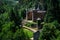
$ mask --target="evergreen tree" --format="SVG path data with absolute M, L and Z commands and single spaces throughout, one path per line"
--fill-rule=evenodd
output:
M 46 0 L 45 4 L 47 5 L 47 9 L 46 20 L 45 18 L 46 22 L 51 22 L 55 20 L 57 20 L 59 23 L 59 19 L 60 15 L 59 17 L 60 13 L 59 15 L 60 11 L 60 8 L 59 3 L 60 5 L 59 1 L 60 2 L 59 0 Z
M 47 5 L 47 10 L 45 20 L 45 24 L 43 26 L 42 30 L 40 34 L 40 39 L 38 40 L 57 40 L 55 39 L 59 40 L 60 37 L 56 35 L 60 35 L 59 33 L 60 33 L 59 27 L 60 29 L 59 22 L 60 24 L 59 19 L 60 21 L 59 17 L 60 18 L 59 14 L 60 16 L 59 12 L 60 14 L 60 5 L 59 7 L 60 3 L 59 4 L 60 1 L 58 0 L 46 0 L 45 3 L 46 7 Z

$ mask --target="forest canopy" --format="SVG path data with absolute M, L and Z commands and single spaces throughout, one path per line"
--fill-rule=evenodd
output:
M 30 40 L 31 36 L 33 37 L 32 35 L 33 33 L 31 31 L 28 31 L 24 29 L 23 26 L 22 22 L 26 16 L 26 8 L 27 10 L 31 8 L 31 9 L 34 9 L 34 8 L 37 9 L 39 7 L 40 10 L 42 10 L 42 9 L 46 11 L 46 13 L 43 20 L 44 23 L 42 27 L 42 31 L 40 32 L 40 35 L 39 37 L 38 40 L 60 40 L 60 0 L 0 0 L 0 40 Z M 30 32 L 28 33 L 28 32 Z M 31 33 L 29 34 L 29 33 Z M 29 24 L 30 25 L 30 24 Z M 31 34 L 31 35 L 30 35 Z

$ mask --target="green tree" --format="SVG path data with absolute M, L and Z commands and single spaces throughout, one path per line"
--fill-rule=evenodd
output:
M 60 13 L 59 15 L 60 11 L 59 12 L 60 8 L 60 5 L 59 7 L 60 3 L 59 4 L 60 1 L 58 0 L 46 0 L 45 3 L 47 6 L 47 12 L 45 21 L 47 22 L 51 22 L 55 20 L 57 20 L 59 23 L 59 21 L 60 15 L 59 17 Z
M 60 13 L 59 9 L 60 10 L 60 6 L 59 5 L 60 5 L 60 3 L 59 3 L 60 1 L 59 0 L 45 0 L 45 4 L 47 6 L 47 12 L 46 12 L 46 16 L 45 19 L 44 19 L 45 21 L 44 22 L 46 23 L 44 25 L 40 34 L 40 39 L 39 40 L 59 40 L 60 38 L 58 35 L 60 35 L 59 33 L 60 33 L 59 27 L 60 28 L 59 23 L 60 23 L 60 21 L 59 21 L 60 19 L 59 18 L 60 18 L 59 14 L 60 15 L 59 13 Z M 57 20 L 55 21 L 55 20 Z M 57 21 L 57 22 L 56 22 Z M 47 23 L 47 24 L 46 24 Z

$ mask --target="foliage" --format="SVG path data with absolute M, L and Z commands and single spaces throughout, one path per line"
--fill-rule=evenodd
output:
M 35 24 L 37 23 L 34 22 L 27 22 L 25 25 L 25 26 L 30 27 Z
M 30 37 L 29 37 L 30 35 L 27 35 L 28 33 L 25 33 L 25 31 L 22 29 L 22 26 L 20 27 L 20 25 L 23 25 L 21 24 L 22 21 L 21 19 L 22 18 L 18 10 L 21 10 L 18 8 L 20 6 L 16 5 L 13 7 L 7 4 L 5 4 L 5 2 L 1 1 L 2 2 L 2 5 L 0 5 L 0 40 L 30 40 Z M 2 11 L 3 11 L 3 14 Z M 3 10 L 4 10 L 4 11 Z M 20 12 L 21 12 L 21 11 Z
M 11 0 L 10 2 L 9 0 L 0 0 L 0 40 L 30 40 L 30 34 L 27 35 L 27 32 L 25 32 L 26 31 L 21 28 L 22 26 L 19 25 L 23 25 L 21 23 L 22 22 L 22 18 L 24 18 L 25 17 L 26 10 L 25 9 L 34 8 L 34 7 L 37 8 L 38 5 L 38 3 L 39 5 L 42 5 L 40 4 L 40 1 L 42 1 L 42 0 L 18 0 L 20 2 L 16 4 L 15 3 L 12 3 L 12 1 L 15 2 L 15 0 Z M 45 19 L 44 19 L 45 21 L 44 22 L 46 23 L 44 25 L 42 29 L 42 32 L 40 33 L 40 37 L 39 40 L 44 40 L 45 38 L 46 40 L 60 40 L 60 14 L 59 13 L 60 13 L 60 0 L 45 0 L 45 2 L 43 4 L 44 5 L 47 12 L 46 12 L 47 14 L 46 14 Z M 35 23 L 27 23 L 27 26 L 29 26 Z M 10 4 L 12 4 L 10 5 Z M 40 6 L 39 7 L 40 8 Z M 55 20 L 57 20 L 55 21 Z M 43 1 L 44 1 L 44 0 Z M 14 4 L 15 4 L 15 5 Z M 32 35 L 32 34 L 31 34 Z
M 24 31 L 29 37 L 30 38 L 34 37 L 33 36 L 33 32 L 29 31 L 31 30 L 24 29 Z
M 28 33 L 25 33 L 23 29 L 18 29 L 14 35 L 14 37 L 13 35 L 14 40 L 30 40 L 27 34 Z
M 25 26 L 30 27 L 31 25 L 31 23 L 27 22 L 25 25 Z
M 60 1 L 58 0 L 46 0 L 45 2 L 47 3 L 45 3 L 47 6 L 47 13 L 45 19 L 46 22 L 53 22 L 54 20 L 58 20 L 56 21 L 60 22 L 59 20 L 60 16 L 59 17 L 60 13 L 59 15 L 60 11 L 59 12 L 60 8 L 60 5 L 59 7 L 60 3 L 59 4 Z
M 59 34 L 60 36 L 60 20 L 59 22 L 60 18 L 59 20 L 60 16 L 59 17 L 60 13 L 59 15 L 60 11 L 59 13 L 60 7 L 60 5 L 59 7 L 60 3 L 59 4 L 60 1 L 58 0 L 46 0 L 45 3 L 45 4 L 47 7 L 47 12 L 45 13 L 47 13 L 44 19 L 45 24 L 43 26 L 42 31 L 41 31 L 39 40 L 59 40 L 60 39 Z
M 56 39 L 58 36 L 59 34 L 60 36 L 59 32 L 60 34 L 60 32 L 56 27 L 56 26 L 55 22 L 51 22 L 53 23 L 45 23 L 40 34 L 40 39 L 38 40 L 45 40 L 43 39 L 49 40 L 53 40 L 51 39 L 55 40 L 56 40 Z
M 55 26 L 50 24 L 51 23 L 46 23 L 48 24 L 45 24 L 40 35 L 40 40 L 44 40 L 44 39 L 49 40 L 51 39 L 49 38 L 54 36 L 51 34 L 55 32 L 51 30 L 55 30 L 54 29 Z

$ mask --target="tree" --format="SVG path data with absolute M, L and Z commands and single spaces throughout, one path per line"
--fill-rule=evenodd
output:
M 59 15 L 60 11 L 60 8 L 59 3 L 60 5 L 59 1 L 60 2 L 59 0 L 46 0 L 45 4 L 47 5 L 47 9 L 46 20 L 45 18 L 46 22 L 51 22 L 55 20 L 57 20 L 59 23 L 59 19 L 60 15 L 59 17 L 60 13 Z
M 59 16 L 60 14 L 59 15 L 60 11 L 59 10 L 60 10 L 60 6 L 59 5 L 60 5 L 60 3 L 59 3 L 60 1 L 59 0 L 45 0 L 45 4 L 47 6 L 47 12 L 46 13 L 45 21 L 44 22 L 46 23 L 43 26 L 41 33 L 40 33 L 40 39 L 39 40 L 59 40 L 60 38 L 58 35 L 60 35 L 59 33 L 60 33 L 60 29 L 59 28 L 60 28 L 59 23 L 60 23 L 60 21 L 59 21 L 60 19 L 59 20 L 60 16 Z M 47 24 L 46 24 L 47 23 Z

